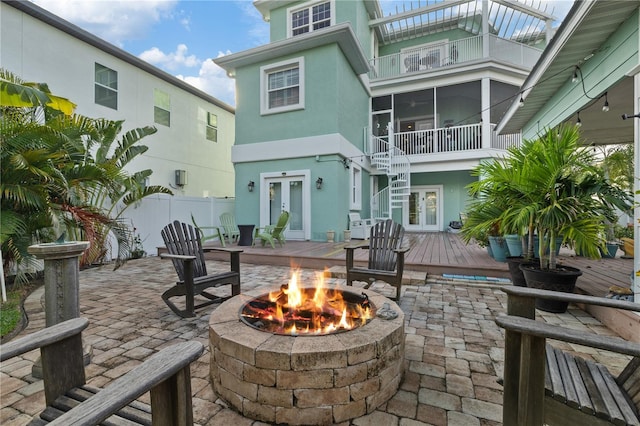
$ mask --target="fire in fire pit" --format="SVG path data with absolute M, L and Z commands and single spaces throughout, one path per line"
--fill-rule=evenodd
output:
M 366 294 L 359 295 L 349 292 L 325 287 L 322 273 L 318 275 L 315 287 L 300 287 L 298 283 L 300 276 L 299 271 L 294 271 L 291 279 L 288 284 L 282 286 L 280 290 L 259 296 L 245 303 L 241 309 L 240 316 L 245 323 L 260 330 L 282 335 L 321 335 L 350 330 L 366 324 L 374 315 L 374 309 Z

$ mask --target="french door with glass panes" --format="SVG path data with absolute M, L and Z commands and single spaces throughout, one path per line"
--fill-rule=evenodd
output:
M 442 186 L 422 186 L 420 187 L 412 187 L 409 197 L 408 208 L 404 208 L 404 225 L 406 230 L 411 231 L 442 231 L 443 204 L 442 201 Z
M 285 238 L 293 240 L 306 240 L 305 217 L 305 200 L 308 189 L 305 189 L 306 176 L 291 176 L 289 177 L 265 177 L 262 187 L 267 192 L 262 194 L 261 213 L 261 223 L 263 226 L 267 224 L 275 225 L 282 211 L 287 211 L 291 214 L 289 224 L 285 231 Z

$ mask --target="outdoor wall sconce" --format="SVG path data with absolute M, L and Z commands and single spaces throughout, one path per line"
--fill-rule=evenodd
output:
M 254 187 L 255 185 L 254 181 L 250 180 L 248 184 L 248 190 L 249 192 L 253 192 Z
M 323 178 L 319 177 L 318 178 L 316 181 L 316 187 L 319 191 L 322 187 L 323 183 Z

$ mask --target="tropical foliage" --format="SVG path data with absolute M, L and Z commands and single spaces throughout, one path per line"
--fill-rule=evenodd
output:
M 484 161 L 473 171 L 480 179 L 468 186 L 469 192 L 474 198 L 467 211 L 468 218 L 461 233 L 468 239 L 481 232 L 497 228 L 502 234 L 513 233 L 528 235 L 528 257 L 533 258 L 533 237 L 536 233 L 540 240 L 539 248 L 540 266 L 544 269 L 556 269 L 556 238 L 575 248 L 578 252 L 591 257 L 600 257 L 599 248 L 605 248 L 605 229 L 606 223 L 615 221 L 614 207 L 623 210 L 630 209 L 631 193 L 609 183 L 602 169 L 597 166 L 592 150 L 580 145 L 580 136 L 577 126 L 561 126 L 556 129 L 548 129 L 540 139 L 523 142 L 522 146 L 509 149 L 509 156 L 493 161 Z
M 145 186 L 145 180 L 151 173 L 150 169 L 131 174 L 123 169 L 135 158 L 146 151 L 147 147 L 139 143 L 142 138 L 155 133 L 155 127 L 132 129 L 119 138 L 123 122 L 89 118 L 74 114 L 64 114 L 71 102 L 50 94 L 45 84 L 26 83 L 7 71 L 0 71 L 0 229 L 0 240 L 5 272 L 9 264 L 16 266 L 18 279 L 24 279 L 23 271 L 31 266 L 33 260 L 26 250 L 33 243 L 53 241 L 64 232 L 67 240 L 89 240 L 91 249 L 84 254 L 82 263 L 101 261 L 108 250 L 108 234 L 112 234 L 118 244 L 116 268 L 126 259 L 129 251 L 130 231 L 120 218 L 123 209 L 149 195 L 157 193 L 172 193 L 162 186 Z

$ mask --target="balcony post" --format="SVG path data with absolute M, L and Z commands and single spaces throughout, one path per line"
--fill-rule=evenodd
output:
M 481 121 L 482 119 L 481 128 L 481 148 L 486 149 L 491 147 L 491 121 L 490 106 L 491 94 L 490 79 L 486 77 L 481 79 Z
M 489 22 L 488 11 L 489 9 L 488 0 L 482 0 L 482 32 L 483 54 L 483 58 L 490 58 L 489 43 L 490 39 L 489 38 Z

